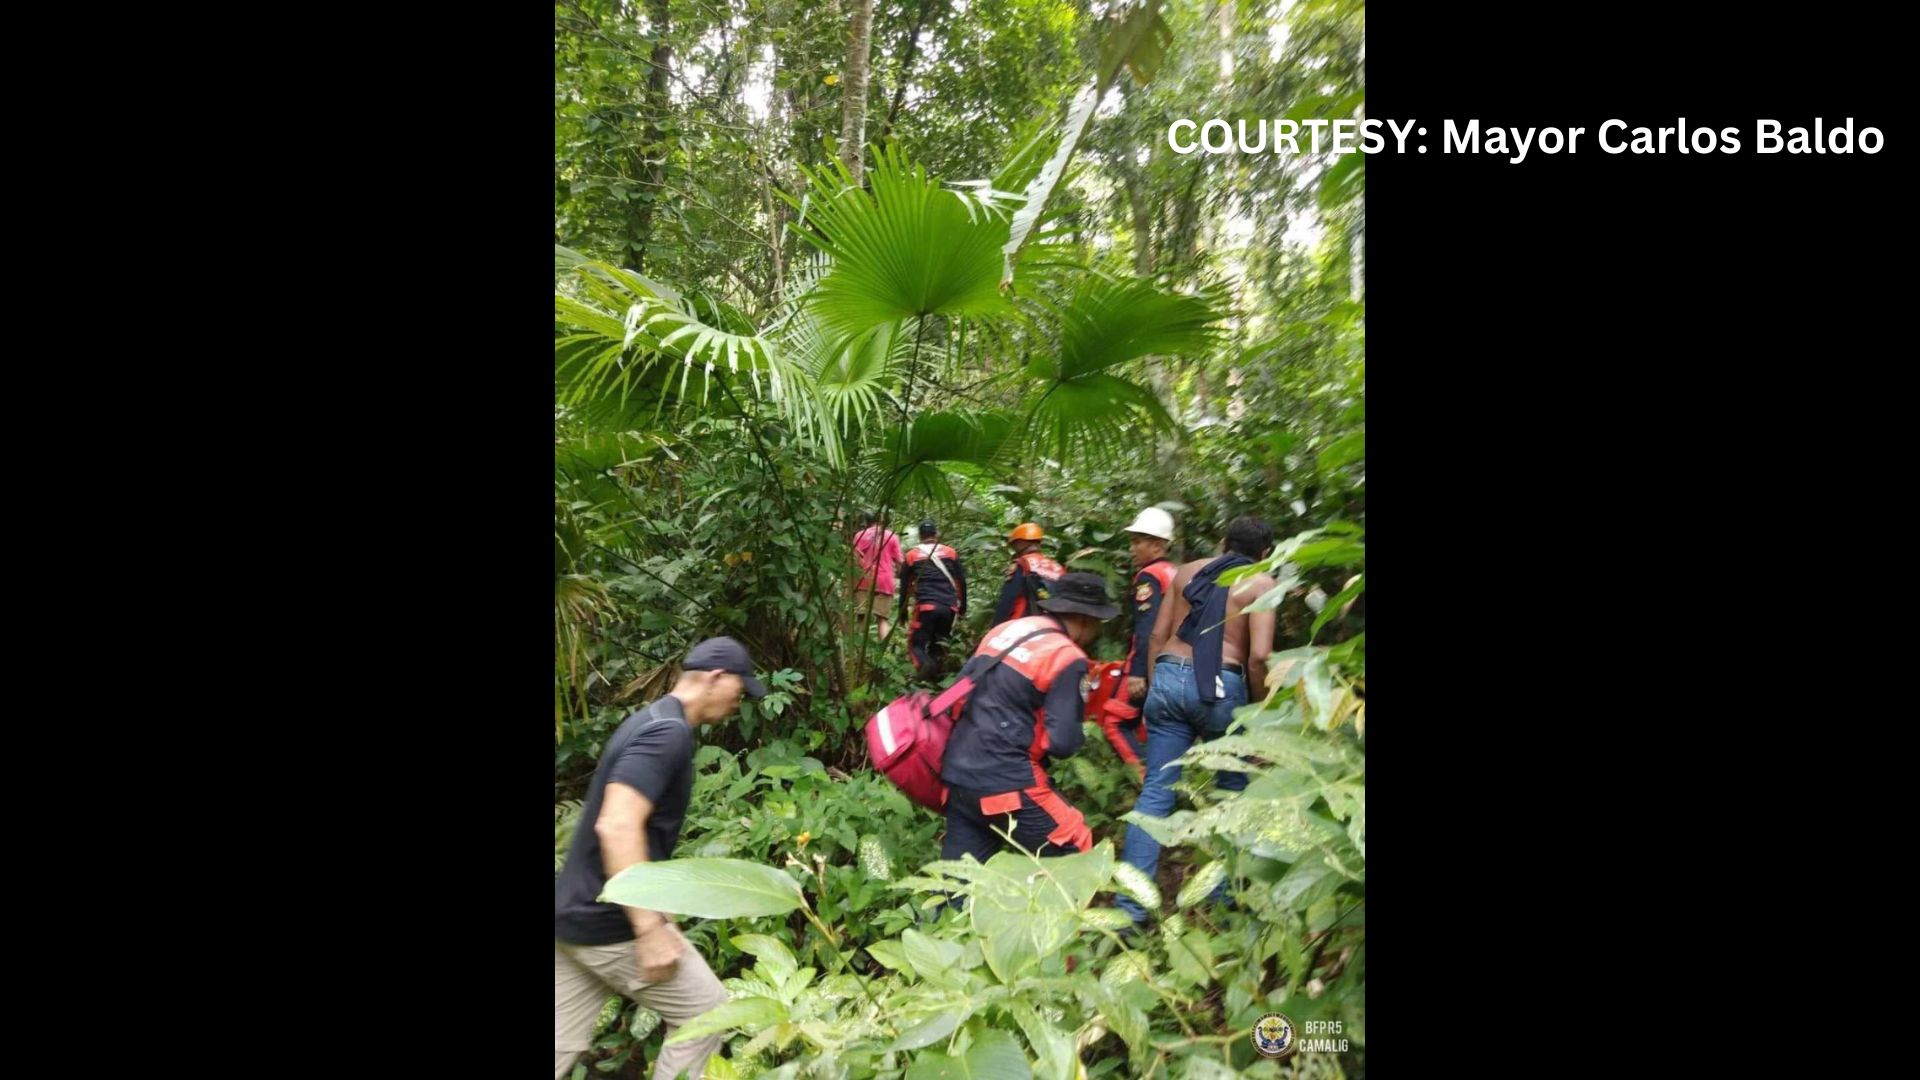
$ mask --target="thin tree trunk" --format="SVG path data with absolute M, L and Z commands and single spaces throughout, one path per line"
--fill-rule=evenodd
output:
M 864 134 L 873 2 L 869 0 L 854 0 L 848 49 L 841 77 L 842 102 L 840 144 L 840 160 L 850 173 L 855 187 L 861 185 L 865 138 Z
M 642 192 L 649 198 L 637 201 L 633 217 L 633 265 L 636 270 L 645 270 L 645 260 L 653 245 L 656 207 L 665 196 L 665 163 L 667 155 L 660 123 L 670 107 L 668 82 L 673 52 L 667 38 L 669 27 L 669 0 L 647 0 L 648 30 L 654 41 L 643 101 L 648 115 L 642 144 L 637 153 Z
M 1135 270 L 1142 277 L 1151 276 L 1154 265 L 1153 238 L 1153 209 L 1147 191 L 1147 182 L 1130 169 L 1122 173 L 1124 186 L 1132 216 Z
M 1364 300 L 1365 230 L 1365 192 L 1363 187 L 1358 199 L 1358 226 L 1352 230 L 1350 238 L 1350 283 L 1351 299 L 1358 303 Z M 1364 91 L 1365 49 L 1363 40 L 1359 55 L 1358 78 L 1362 91 Z M 1355 117 L 1363 126 L 1365 118 L 1365 99 L 1355 111 Z
M 932 0 L 923 0 L 911 28 L 906 34 L 900 50 L 902 57 L 898 83 L 886 117 L 881 135 L 882 142 L 890 135 L 899 112 L 903 105 L 914 63 L 917 57 L 918 41 L 932 7 Z

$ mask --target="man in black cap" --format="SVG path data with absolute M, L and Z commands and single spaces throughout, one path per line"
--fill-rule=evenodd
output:
M 1084 648 L 1098 638 L 1102 622 L 1119 613 L 1099 574 L 1076 572 L 1063 575 L 1040 605 L 1041 613 L 1011 620 L 990 630 L 961 673 L 977 682 L 952 732 L 943 761 L 942 779 L 948 787 L 942 859 L 956 859 L 969 852 L 983 862 L 1006 845 L 994 829 L 1010 829 L 1015 844 L 1044 856 L 1090 851 L 1093 839 L 1082 815 L 1058 796 L 1041 764 L 1044 759 L 1070 757 L 1083 743 L 1081 685 L 1090 666 Z
M 589 1048 L 595 1020 L 609 992 L 629 996 L 660 1015 L 668 1033 L 728 999 L 726 990 L 669 919 L 655 912 L 603 902 L 598 899 L 608 879 L 636 863 L 663 861 L 671 856 L 682 825 L 693 780 L 693 728 L 725 720 L 738 708 L 743 693 L 759 699 L 766 693 L 745 647 L 730 637 L 703 640 L 689 652 L 673 689 L 626 720 L 609 740 L 587 794 L 584 809 L 555 890 L 555 1078 L 566 1077 L 579 1055 Z M 723 1033 L 662 1048 L 652 1080 L 701 1075 L 706 1059 L 721 1045 Z
M 908 551 L 905 557 L 900 598 L 901 615 L 904 620 L 908 609 L 912 610 L 908 646 L 920 678 L 930 680 L 938 676 L 946 642 L 957 618 L 964 618 L 967 610 L 967 582 L 960 558 L 952 547 L 939 543 L 937 524 L 929 519 L 921 522 L 918 528 L 920 543 Z

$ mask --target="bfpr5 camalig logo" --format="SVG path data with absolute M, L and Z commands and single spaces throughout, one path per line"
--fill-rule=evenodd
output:
M 1295 1029 L 1290 1019 L 1279 1013 L 1268 1013 L 1259 1018 L 1251 1030 L 1251 1038 L 1256 1051 L 1268 1058 L 1283 1059 L 1291 1055 L 1298 1049 Z
M 1279 1013 L 1270 1013 L 1262 1016 L 1252 1028 L 1251 1039 L 1256 1050 L 1265 1057 L 1282 1060 L 1298 1052 L 1322 1052 L 1345 1053 L 1351 1048 L 1347 1038 L 1299 1038 L 1297 1029 L 1289 1018 Z M 1306 1025 L 1307 1035 L 1337 1036 L 1342 1034 L 1343 1021 L 1338 1020 L 1309 1020 Z

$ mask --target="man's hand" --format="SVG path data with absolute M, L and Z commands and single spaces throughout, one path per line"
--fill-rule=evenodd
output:
M 653 929 L 637 938 L 636 946 L 641 978 L 648 983 L 658 983 L 670 979 L 688 945 L 672 923 L 662 919 Z
M 1127 691 L 1130 703 L 1137 704 L 1143 702 L 1146 695 L 1148 683 L 1146 677 L 1136 676 L 1130 676 L 1127 681 Z

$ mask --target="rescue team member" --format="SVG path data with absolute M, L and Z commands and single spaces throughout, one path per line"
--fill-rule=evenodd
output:
M 870 615 L 877 619 L 880 640 L 884 641 L 890 633 L 892 622 L 886 617 L 896 592 L 896 568 L 901 562 L 901 541 L 892 531 L 882 528 L 877 516 L 871 510 L 860 514 L 862 529 L 853 542 L 861 575 L 855 587 L 855 611 L 863 620 Z
M 1148 731 L 1145 780 L 1133 809 L 1146 816 L 1165 817 L 1172 811 L 1182 768 L 1172 764 L 1195 743 L 1223 735 L 1236 707 L 1265 696 L 1265 660 L 1272 652 L 1276 616 L 1271 610 L 1247 614 L 1245 609 L 1275 586 L 1264 573 L 1226 587 L 1216 581 L 1222 572 L 1266 558 L 1273 548 L 1271 527 L 1258 518 L 1243 516 L 1230 523 L 1219 557 L 1182 564 L 1158 615 L 1152 640 L 1149 688 L 1144 710 Z M 1128 825 L 1121 858 L 1151 878 L 1155 875 L 1161 845 L 1139 825 Z M 1217 772 L 1215 787 L 1232 792 L 1244 789 L 1248 780 L 1243 773 Z M 1137 924 L 1145 920 L 1145 908 L 1124 895 L 1116 902 Z
M 1133 626 L 1125 662 L 1126 696 L 1109 705 L 1104 715 L 1096 718 L 1119 756 L 1138 773 L 1144 772 L 1145 724 L 1129 722 L 1138 719 L 1138 710 L 1130 707 L 1143 703 L 1147 692 L 1147 671 L 1153 631 L 1163 599 L 1177 570 L 1165 557 L 1173 537 L 1174 521 L 1166 511 L 1152 507 L 1143 510 L 1126 530 L 1130 537 L 1130 555 L 1136 572 L 1133 579 L 1129 615 Z
M 725 720 L 738 708 L 743 692 L 759 700 L 765 693 L 746 647 L 728 637 L 702 641 L 689 652 L 673 689 L 626 720 L 608 741 L 588 791 L 580 821 L 555 887 L 555 1079 L 567 1077 L 579 1055 L 590 1047 L 595 1021 L 609 992 L 625 995 L 661 1015 L 668 1035 L 697 1016 L 728 1000 L 728 993 L 671 921 L 656 912 L 598 901 L 608 879 L 637 863 L 666 861 L 675 850 L 693 783 L 693 728 Z M 725 1035 L 719 1033 L 663 1048 L 652 1072 L 653 1080 L 669 1080 L 682 1074 L 698 1077 Z
M 1035 613 L 1053 585 L 1066 573 L 1065 569 L 1039 551 L 1044 534 L 1037 524 L 1029 522 L 1020 525 L 1011 532 L 1009 539 L 1015 553 L 995 607 L 991 625 L 995 626 Z
M 935 521 L 925 519 L 918 526 L 920 543 L 907 552 L 902 576 L 900 608 L 903 619 L 910 606 L 912 612 L 908 648 L 921 678 L 931 680 L 938 674 L 946 645 L 956 619 L 965 616 L 967 609 L 966 579 L 960 558 L 952 547 L 940 543 Z
M 1093 839 L 1082 815 L 1059 798 L 1042 766 L 1043 759 L 1070 757 L 1083 744 L 1081 683 L 1089 667 L 1084 647 L 1098 638 L 1102 622 L 1118 614 L 1101 577 L 1091 572 L 1062 575 L 1050 597 L 1040 602 L 1041 612 L 1004 623 L 990 630 L 962 672 L 962 677 L 983 669 L 1006 649 L 1006 659 L 986 672 L 970 696 L 947 744 L 941 777 L 948 788 L 941 859 L 956 859 L 969 852 L 982 863 L 1007 845 L 994 828 L 1009 829 L 1016 845 L 1044 856 L 1090 851 Z

